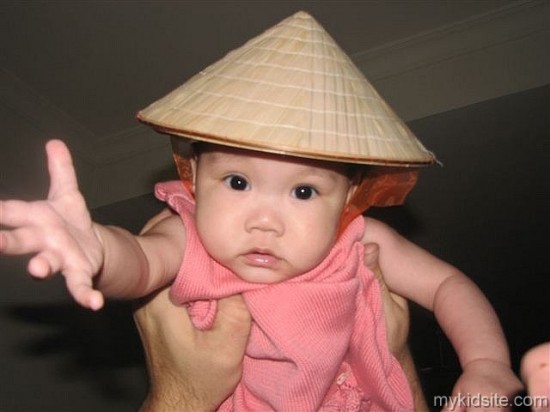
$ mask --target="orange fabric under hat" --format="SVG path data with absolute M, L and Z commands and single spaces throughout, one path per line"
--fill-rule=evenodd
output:
M 346 206 L 341 216 L 339 233 L 342 233 L 353 219 L 363 213 L 372 206 L 394 206 L 403 204 L 407 195 L 410 193 L 417 181 L 418 175 L 418 169 L 377 166 L 370 168 L 360 182 L 352 197 Z

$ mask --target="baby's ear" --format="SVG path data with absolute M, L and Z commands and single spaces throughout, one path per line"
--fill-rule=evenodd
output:
M 187 188 L 189 190 L 193 193 L 192 187 L 194 184 L 194 174 L 193 167 L 191 164 L 191 160 L 194 156 L 192 146 L 189 141 L 175 136 L 171 136 L 171 142 L 174 159 L 180 179 Z
M 193 153 L 192 157 L 190 159 L 189 164 L 190 162 L 192 177 L 191 175 L 192 192 L 195 193 L 196 191 L 196 185 L 197 167 L 198 159 L 197 155 Z
M 350 185 L 347 196 L 346 201 L 347 205 L 353 197 L 358 188 L 361 184 L 366 174 L 367 167 L 361 165 L 357 165 L 351 164 L 353 165 L 349 165 L 349 169 L 347 170 L 347 174 L 349 179 Z
M 348 191 L 345 204 L 349 204 L 349 203 L 356 191 L 358 187 L 358 183 L 352 180 L 349 188 Z

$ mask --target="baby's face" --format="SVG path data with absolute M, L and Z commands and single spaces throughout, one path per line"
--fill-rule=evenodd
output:
M 341 213 L 352 191 L 352 186 L 342 166 L 328 162 L 287 157 L 219 146 L 209 146 L 201 153 L 195 167 L 196 222 L 199 235 L 205 247 L 213 258 L 246 281 L 257 283 L 274 283 L 300 275 L 312 269 L 327 256 L 336 239 Z

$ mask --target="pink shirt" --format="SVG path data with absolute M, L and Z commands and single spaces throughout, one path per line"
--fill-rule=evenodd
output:
M 253 319 L 252 328 L 243 363 L 243 376 L 233 395 L 220 406 L 220 411 L 410 411 L 414 409 L 411 391 L 401 366 L 389 351 L 379 285 L 375 277 L 363 264 L 363 247 L 360 242 L 364 229 L 364 219 L 360 217 L 354 220 L 340 237 L 328 256 L 317 267 L 302 275 L 276 284 L 247 283 L 211 258 L 200 242 L 194 225 L 194 200 L 179 181 L 158 184 L 155 191 L 158 198 L 164 201 L 182 217 L 187 231 L 187 241 L 182 265 L 171 290 L 171 299 L 178 304 L 186 304 L 196 328 L 205 329 L 211 328 L 216 312 L 216 300 L 235 294 L 242 294 Z

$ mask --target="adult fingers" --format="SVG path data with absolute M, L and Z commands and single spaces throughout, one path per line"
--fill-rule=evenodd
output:
M 251 316 L 245 302 L 241 295 L 235 295 L 222 299 L 218 303 L 218 315 L 216 320 L 214 323 L 214 328 L 224 330 L 228 322 L 232 330 L 234 326 L 242 327 L 245 332 L 248 331 L 251 321 Z
M 135 317 L 143 318 L 146 317 L 151 318 L 172 319 L 173 316 L 179 317 L 182 313 L 188 318 L 186 310 L 180 306 L 174 305 L 169 298 L 169 287 L 166 287 L 156 293 L 154 293 L 143 299 L 138 309 L 134 313 Z
M 218 334 L 221 338 L 229 339 L 237 345 L 242 347 L 243 352 L 247 342 L 251 326 L 251 316 L 245 303 L 241 295 L 236 295 L 221 299 L 218 303 L 218 312 L 211 332 Z
M 381 278 L 381 272 L 379 264 L 379 248 L 378 244 L 374 243 L 369 243 L 364 246 L 364 262 L 367 267 L 376 274 L 378 278 Z
M 134 319 L 139 331 L 142 336 L 142 340 L 152 333 L 159 334 L 158 330 L 163 328 L 172 334 L 176 333 L 187 334 L 195 333 L 195 329 L 193 326 L 186 310 L 180 306 L 173 305 L 169 297 L 169 286 L 141 300 L 138 307 L 134 312 Z
M 529 350 L 522 359 L 520 371 L 521 376 L 527 387 L 527 391 L 537 404 L 532 406 L 534 411 L 550 411 L 550 342 L 539 345 Z
M 365 244 L 364 255 L 364 263 L 373 273 L 379 282 L 381 291 L 383 310 L 386 324 L 388 344 L 392 353 L 398 356 L 402 353 L 407 350 L 407 343 L 409 327 L 409 320 L 408 305 L 406 300 L 400 296 L 396 295 L 389 290 L 384 280 L 383 274 L 379 264 L 379 246 L 374 243 Z
M 392 303 L 398 306 L 402 310 L 407 310 L 408 307 L 405 299 L 389 291 L 384 279 L 384 276 L 379 264 L 379 248 L 378 244 L 374 243 L 369 243 L 365 245 L 364 252 L 364 262 L 366 266 L 370 269 L 378 280 L 383 294 L 388 294 L 388 296 L 392 301 Z
M 544 370 L 548 371 L 550 367 L 550 341 L 536 346 L 530 349 L 524 356 L 521 362 L 521 367 L 520 372 L 523 380 L 528 380 L 530 376 L 534 375 L 540 370 Z M 550 379 L 550 374 L 547 378 Z M 550 391 L 550 384 L 549 389 Z

